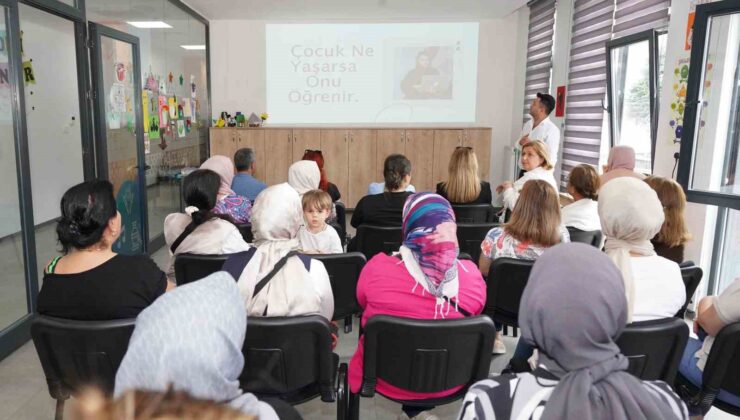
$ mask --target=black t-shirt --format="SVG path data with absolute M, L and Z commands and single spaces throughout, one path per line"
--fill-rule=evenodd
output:
M 374 195 L 368 195 L 360 199 L 354 210 L 351 221 L 351 225 L 356 228 L 362 224 L 366 224 L 380 226 L 401 226 L 403 207 L 408 196 L 413 193 L 404 191 L 392 193 L 388 192 Z
M 470 202 L 462 203 L 452 202 L 450 203 L 456 205 L 473 204 L 492 204 L 492 194 L 489 182 L 481 181 L 480 186 L 481 187 L 479 195 L 476 199 Z M 439 182 L 436 187 L 436 193 L 444 198 L 449 200 L 443 182 Z
M 329 181 L 327 189 L 326 193 L 327 192 L 330 196 L 333 202 L 334 202 L 338 201 L 341 197 L 340 191 L 339 191 L 337 186 Z
M 148 256 L 144 255 L 131 256 L 119 254 L 95 268 L 80 273 L 68 274 L 45 273 L 41 290 L 38 296 L 38 312 L 43 315 L 75 320 L 105 320 L 134 318 L 144 309 L 165 292 L 167 285 L 166 276 Z

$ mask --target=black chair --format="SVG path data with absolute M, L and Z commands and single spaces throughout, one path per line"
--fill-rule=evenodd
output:
M 340 254 L 310 255 L 311 257 L 323 263 L 329 275 L 334 299 L 334 320 L 343 319 L 345 333 L 351 332 L 352 328 L 352 316 L 361 312 L 361 309 L 356 298 L 357 283 L 361 272 L 366 262 L 365 256 L 359 252 Z
M 514 331 L 512 335 L 517 336 L 519 304 L 534 262 L 533 260 L 524 260 L 502 257 L 494 260 L 491 264 L 487 280 L 487 298 L 483 313 L 491 317 L 494 321 L 504 324 L 504 334 L 507 334 L 507 326 L 512 326 Z
M 216 272 L 220 271 L 225 261 L 229 258 L 231 254 L 215 255 L 211 255 L 183 253 L 175 255 L 175 260 L 174 264 L 176 281 L 177 285 L 180 286 L 203 278 Z
M 335 202 L 336 218 L 336 225 L 338 233 L 343 247 L 346 243 L 347 238 L 346 217 L 346 207 L 344 203 L 338 201 Z
M 466 205 L 452 205 L 453 211 L 454 211 L 457 223 L 475 224 L 484 223 L 492 223 L 494 220 L 494 208 L 489 204 L 468 204 Z
M 603 233 L 599 230 L 589 231 L 585 231 L 572 227 L 567 227 L 569 234 L 571 242 L 576 242 L 588 244 L 600 249 L 602 247 Z
M 740 407 L 731 405 L 717 398 L 720 389 L 735 395 L 740 395 L 740 344 L 740 321 L 726 326 L 716 336 L 703 371 L 701 388 L 696 387 L 679 372 L 676 382 L 676 390 L 688 405 L 701 410 L 702 415 L 706 414 L 712 406 L 736 416 L 740 416 Z
M 241 224 L 235 224 L 242 236 L 246 243 L 252 243 L 254 239 L 253 236 L 251 223 L 243 223 Z
M 629 323 L 616 341 L 622 353 L 629 359 L 629 372 L 643 380 L 662 380 L 669 384 L 673 383 L 688 339 L 689 331 L 687 324 L 682 320 L 674 318 L 661 319 Z
M 323 402 L 337 402 L 337 419 L 342 420 L 346 417 L 348 383 L 346 363 L 339 366 L 339 357 L 331 351 L 332 340 L 330 325 L 326 319 L 317 315 L 292 317 L 249 317 L 248 328 L 242 351 L 245 359 L 244 367 L 239 379 L 241 388 L 260 397 L 277 397 L 293 405 L 302 403 L 320 396 Z
M 468 224 L 458 223 L 457 228 L 457 236 L 460 252 L 468 254 L 477 265 L 481 250 L 481 244 L 489 230 L 498 225 L 495 223 L 486 223 Z
M 676 317 L 684 319 L 686 310 L 703 276 L 703 271 L 700 267 L 691 265 L 693 266 L 681 266 L 681 273 L 685 287 L 686 295 L 686 301 L 679 311 L 677 312 Z
M 402 242 L 402 229 L 400 226 L 386 227 L 362 224 L 358 227 L 356 237 L 357 251 L 363 253 L 368 260 L 378 253 L 384 253 L 388 254 L 398 251 Z
M 109 395 L 113 392 L 116 373 L 127 350 L 129 341 L 134 329 L 135 319 L 128 319 L 105 321 L 78 321 L 42 316 L 37 316 L 31 324 L 31 335 L 46 378 L 50 396 L 56 400 L 56 408 L 55 419 L 62 419 L 65 400 L 85 386 L 97 386 Z
M 399 400 L 386 397 L 407 406 L 438 406 L 458 400 L 464 396 L 468 387 L 477 381 L 488 377 L 495 329 L 492 321 L 487 316 L 442 320 L 418 320 L 381 315 L 373 317 L 366 323 L 364 333 L 364 352 L 362 386 L 359 394 L 350 393 L 350 419 L 359 419 L 360 396 L 373 397 L 376 392 L 376 383 L 379 378 L 392 385 L 409 391 L 426 393 L 443 391 L 458 386 L 464 386 L 460 390 L 446 397 L 422 400 Z

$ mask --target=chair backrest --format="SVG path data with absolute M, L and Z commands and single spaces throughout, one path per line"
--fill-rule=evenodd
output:
M 244 240 L 248 243 L 252 243 L 254 239 L 253 236 L 251 223 L 242 223 L 240 224 L 235 224 L 242 236 Z
M 384 253 L 389 254 L 398 250 L 402 242 L 402 229 L 400 226 L 386 227 L 362 224 L 357 229 L 357 251 L 363 253 L 368 260 L 378 253 Z
M 337 223 L 342 230 L 339 235 L 346 234 L 347 229 L 346 226 L 346 209 L 345 205 L 341 202 L 334 202 L 335 206 L 337 219 Z
M 346 317 L 360 312 L 361 310 L 356 298 L 357 283 L 361 272 L 366 262 L 365 256 L 359 252 L 341 254 L 325 254 L 311 255 L 311 258 L 323 262 L 329 276 L 334 298 L 334 319 L 342 319 Z
M 497 321 L 509 325 L 518 326 L 518 314 L 520 301 L 528 280 L 534 261 L 509 258 L 497 258 L 491 264 L 487 280 L 487 298 L 484 313 L 490 316 Z
M 467 386 L 488 376 L 491 358 L 491 350 L 495 334 L 494 324 L 488 316 L 478 316 L 469 318 L 426 320 L 403 318 L 382 315 L 373 317 L 367 322 L 364 332 L 364 350 L 363 373 L 361 395 L 372 398 L 378 378 L 390 384 L 408 391 L 428 393 L 441 391 L 462 385 Z
M 602 246 L 603 234 L 600 230 L 589 231 L 585 231 L 572 227 L 567 227 L 569 234 L 571 242 L 585 243 L 593 246 L 599 248 Z
M 740 353 L 740 322 L 735 322 L 722 328 L 715 338 L 703 372 L 702 391 L 709 390 L 716 391 L 720 389 L 734 395 L 740 395 Z
M 689 266 L 685 267 L 681 267 L 681 273 L 685 287 L 686 294 L 686 298 L 685 302 L 679 311 L 677 312 L 676 317 L 683 319 L 688 305 L 690 302 L 703 276 L 703 270 L 697 266 Z
M 689 331 L 687 324 L 682 320 L 674 318 L 668 318 L 647 321 L 635 322 L 627 325 L 616 342 L 622 352 L 629 360 L 629 372 L 643 380 L 662 380 L 672 385 L 688 339 Z
M 289 400 L 290 394 L 297 393 L 315 384 L 324 401 L 333 401 L 333 388 L 334 361 L 331 347 L 332 341 L 330 325 L 326 319 L 318 315 L 293 317 L 250 317 L 245 341 L 242 350 L 245 360 L 244 367 L 239 379 L 242 389 L 261 395 L 269 395 L 285 397 Z
M 174 263 L 176 282 L 178 286 L 186 284 L 201 279 L 221 270 L 224 263 L 231 254 L 215 255 L 211 255 L 183 253 L 175 255 L 175 263 Z
M 457 223 L 457 237 L 460 251 L 469 255 L 477 265 L 481 250 L 481 244 L 489 230 L 498 225 L 495 223 L 483 223 L 471 224 Z
M 70 394 L 85 386 L 92 385 L 98 387 L 111 394 L 114 388 L 115 375 L 126 352 L 135 324 L 135 319 L 127 319 L 104 321 L 85 321 L 71 320 L 42 316 L 38 316 L 33 321 L 31 327 L 31 335 L 47 381 L 50 395 L 56 399 L 67 399 Z
M 494 208 L 489 204 L 469 204 L 465 205 L 452 205 L 453 211 L 454 211 L 457 223 L 475 224 L 484 223 L 489 223 L 493 222 L 494 216 Z

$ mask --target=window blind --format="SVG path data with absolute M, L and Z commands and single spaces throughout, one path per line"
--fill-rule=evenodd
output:
M 615 5 L 613 0 L 575 0 L 574 6 L 568 74 L 567 104 L 562 149 L 561 185 L 564 190 L 571 169 L 581 163 L 587 163 L 598 167 L 602 129 L 604 121 L 603 103 L 606 92 L 606 69 L 605 42 L 611 38 Z
M 670 4 L 670 0 L 616 0 L 616 9 L 614 15 L 614 22 L 612 39 L 616 39 L 625 36 L 652 29 L 660 29 L 667 28 L 669 22 Z
M 525 85 L 524 110 L 524 122 L 529 116 L 529 106 L 539 92 L 549 92 L 551 75 L 556 2 L 555 0 L 539 0 L 530 5 Z

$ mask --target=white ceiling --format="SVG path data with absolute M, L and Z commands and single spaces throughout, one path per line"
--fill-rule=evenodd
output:
M 266 0 L 184 0 L 188 5 L 210 20 L 228 19 L 310 21 L 368 21 L 394 19 L 413 20 L 428 20 L 439 21 L 456 19 L 461 20 L 493 19 L 504 17 L 526 4 L 528 0 Z

